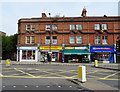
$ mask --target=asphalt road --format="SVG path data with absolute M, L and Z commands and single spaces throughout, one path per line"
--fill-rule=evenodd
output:
M 6 68 L 3 64 L 2 69 L 2 75 L 1 73 L 2 81 L 2 89 L 5 90 L 79 90 L 88 90 L 88 89 L 83 87 L 73 80 L 77 79 L 77 70 L 78 66 L 71 66 L 53 65 L 13 65 L 8 68 Z M 87 75 L 87 80 L 92 79 L 94 79 L 101 82 L 114 88 L 118 88 L 118 80 L 120 80 L 120 77 L 118 76 L 120 73 L 119 71 L 116 71 L 104 69 L 96 68 L 89 66 L 88 65 L 86 69 Z

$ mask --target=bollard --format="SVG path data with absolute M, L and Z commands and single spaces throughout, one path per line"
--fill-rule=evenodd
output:
M 96 67 L 98 67 L 98 60 L 95 60 L 94 65 Z
M 86 80 L 86 67 L 84 66 L 78 66 L 78 80 L 82 82 L 85 82 Z
M 7 59 L 6 62 L 6 67 L 10 67 L 10 59 Z

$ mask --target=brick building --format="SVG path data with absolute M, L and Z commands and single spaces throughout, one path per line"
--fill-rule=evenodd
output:
M 83 9 L 81 16 L 82 17 L 51 17 L 49 12 L 49 17 L 48 15 L 47 17 L 45 13 L 42 13 L 42 17 L 38 18 L 23 18 L 19 19 L 18 24 L 18 32 L 19 36 L 18 39 L 18 43 L 17 50 L 18 48 L 17 55 L 17 60 L 20 61 L 33 61 L 37 62 L 39 61 L 43 61 L 43 56 L 46 57 L 48 56 L 48 52 L 52 53 L 51 59 L 53 63 L 54 61 L 61 62 L 64 58 L 64 62 L 73 62 L 71 61 L 81 62 L 94 61 L 94 59 L 98 59 L 98 60 L 103 62 L 103 61 L 112 63 L 116 62 L 116 52 L 114 46 L 116 42 L 117 38 L 120 34 L 120 16 L 105 16 L 107 15 L 101 16 L 86 16 L 86 9 Z

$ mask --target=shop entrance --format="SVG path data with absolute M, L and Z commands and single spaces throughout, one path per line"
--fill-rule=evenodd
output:
M 57 62 L 59 60 L 58 56 L 58 52 L 52 52 L 51 61 L 53 62 Z M 47 57 L 48 53 L 49 52 L 41 52 L 41 60 L 39 61 L 43 61 L 43 56 L 46 60 L 47 59 L 48 62 L 48 55 Z

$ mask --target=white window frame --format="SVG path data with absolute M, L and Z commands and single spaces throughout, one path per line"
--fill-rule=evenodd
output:
M 52 25 L 52 30 L 57 30 L 57 25 L 55 24 Z
M 75 24 L 70 24 L 70 30 L 75 30 Z
M 46 24 L 46 31 L 50 31 L 51 27 L 50 29 L 51 25 L 50 24 Z
M 94 29 L 96 30 L 100 30 L 100 24 L 94 24 Z
M 57 36 L 52 36 L 52 44 L 57 44 Z M 56 39 L 53 39 L 53 37 L 56 37 Z
M 76 43 L 77 43 L 81 44 L 82 42 L 82 36 L 76 36 Z
M 30 31 L 31 30 L 31 25 L 29 24 L 26 25 L 26 31 Z M 30 28 L 28 29 L 28 28 Z M 29 26 L 29 27 L 28 27 Z
M 76 24 L 76 30 L 82 30 L 82 24 Z
M 33 44 L 35 43 L 35 36 L 31 36 L 26 36 L 26 44 Z M 28 37 L 30 38 L 29 41 L 30 39 L 30 43 L 27 42 L 28 38 L 27 40 Z M 34 38 L 34 43 L 32 43 L 33 39 L 31 38 Z
M 31 30 L 34 31 L 35 31 L 35 24 L 32 24 L 31 26 Z
M 102 44 L 108 44 L 108 36 L 102 36 Z M 106 37 L 107 37 L 107 38 L 106 39 Z
M 107 24 L 101 24 L 102 31 L 103 30 L 107 30 Z
M 72 36 L 70 36 L 70 41 L 71 44 L 75 43 L 75 38 L 76 37 Z M 72 37 L 74 38 L 71 39 L 71 37 Z
M 48 41 L 47 37 L 48 37 L 47 35 L 45 38 L 45 44 L 50 44 L 50 38 Z M 49 37 L 50 37 L 51 36 L 49 36 Z
M 95 36 L 95 44 L 100 44 L 100 36 Z

